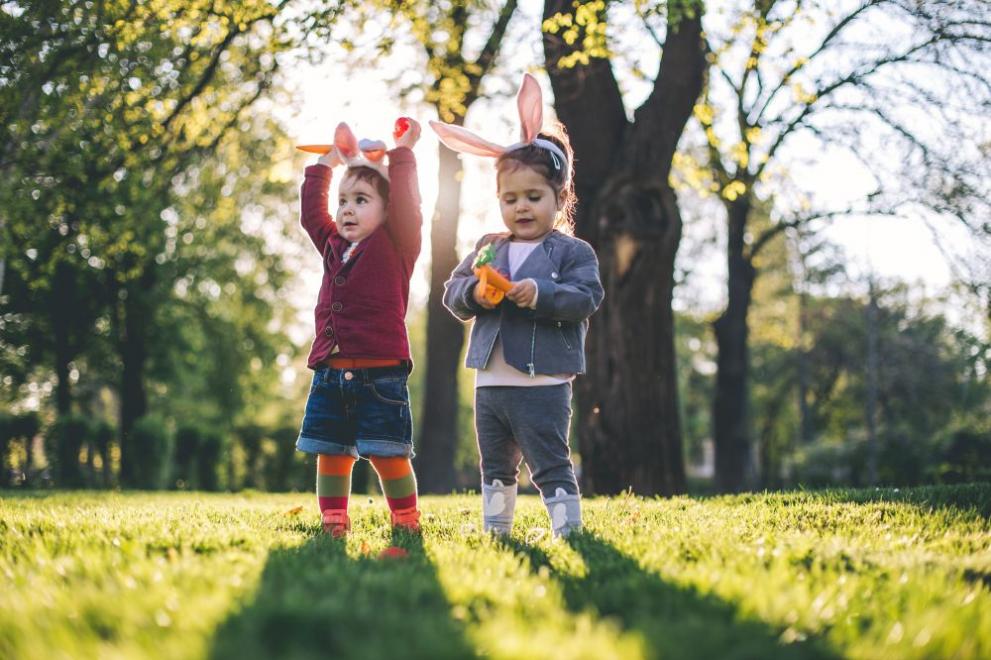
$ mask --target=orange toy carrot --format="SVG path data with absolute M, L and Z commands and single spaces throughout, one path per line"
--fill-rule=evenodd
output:
M 479 286 L 483 292 L 482 297 L 492 305 L 497 305 L 514 284 L 495 269 L 491 264 L 495 256 L 494 246 L 490 243 L 479 251 L 478 255 L 473 265 L 473 271 L 479 279 Z
M 304 152 L 322 155 L 329 153 L 334 146 L 333 144 L 310 144 L 306 145 L 297 145 L 296 149 Z M 395 122 L 393 130 L 393 135 L 394 139 L 398 139 L 409 130 L 411 124 L 409 118 L 405 117 L 400 117 Z
M 334 146 L 333 144 L 312 144 L 310 145 L 300 145 L 296 146 L 296 149 L 304 152 L 322 155 L 329 153 Z

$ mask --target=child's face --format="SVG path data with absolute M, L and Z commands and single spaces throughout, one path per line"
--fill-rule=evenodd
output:
M 527 240 L 539 239 L 552 230 L 561 201 L 543 176 L 529 166 L 521 165 L 500 172 L 497 179 L 501 214 L 505 225 L 516 238 Z
M 385 220 L 385 205 L 382 197 L 369 182 L 350 176 L 345 176 L 339 187 L 339 204 L 335 220 L 339 235 L 351 242 L 357 242 L 372 234 Z

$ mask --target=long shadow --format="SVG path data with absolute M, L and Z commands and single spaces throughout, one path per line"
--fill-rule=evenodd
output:
M 433 566 L 426 555 L 420 537 L 394 531 L 392 543 L 409 553 L 403 558 L 348 557 L 344 542 L 320 535 L 295 548 L 271 552 L 252 601 L 217 628 L 210 656 L 215 659 L 290 658 L 476 658 L 460 624 L 450 616 L 450 609 Z
M 585 532 L 571 535 L 566 542 L 583 557 L 587 570 L 584 578 L 555 571 L 547 554 L 540 548 L 512 539 L 502 541 L 512 550 L 528 558 L 534 571 L 546 567 L 561 586 L 568 609 L 577 612 L 591 610 L 600 616 L 613 618 L 624 630 L 639 632 L 643 637 L 649 658 L 760 658 L 839 658 L 822 640 L 811 639 L 785 644 L 780 641 L 782 631 L 758 620 L 744 618 L 732 604 L 690 588 L 668 583 L 659 576 L 640 567 L 636 561 L 593 534 Z

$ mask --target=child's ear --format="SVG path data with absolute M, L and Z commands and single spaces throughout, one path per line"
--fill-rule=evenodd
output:
M 562 210 L 565 206 L 567 198 L 567 191 L 564 187 L 558 193 L 556 197 L 557 210 Z

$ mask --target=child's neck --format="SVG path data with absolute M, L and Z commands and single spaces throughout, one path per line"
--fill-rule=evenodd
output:
M 532 239 L 523 239 L 516 236 L 511 234 L 510 240 L 514 242 L 529 244 L 541 243 L 550 235 L 551 231 L 549 231 L 542 236 Z

